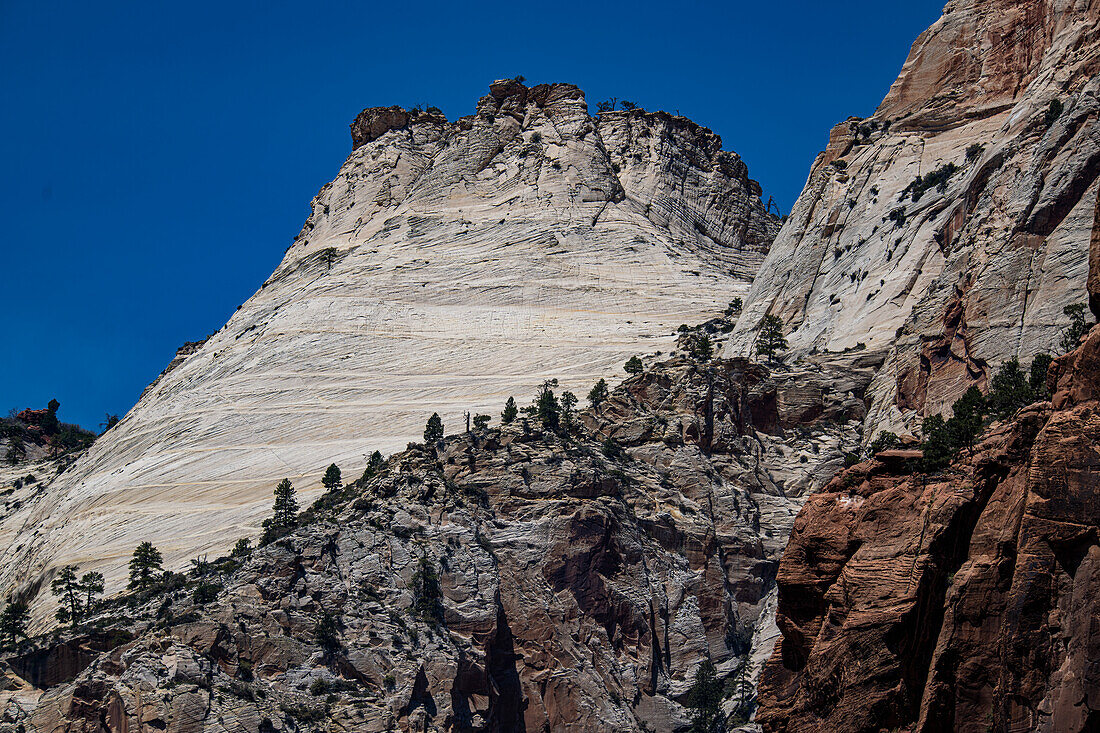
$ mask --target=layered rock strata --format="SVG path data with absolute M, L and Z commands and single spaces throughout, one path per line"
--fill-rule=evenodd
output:
M 794 356 L 824 352 L 872 355 L 882 363 L 872 391 L 866 440 L 879 430 L 914 431 L 924 416 L 945 411 L 971 384 L 983 385 L 1003 361 L 1016 357 L 1026 364 L 1036 353 L 1059 353 L 1065 305 L 1085 303 L 1090 243 L 1100 238 L 1100 2 L 1051 0 L 952 0 L 939 20 L 917 39 L 898 78 L 876 112 L 868 119 L 851 118 L 835 128 L 747 297 L 745 313 L 726 353 L 748 353 L 765 314 L 778 315 L 787 326 Z
M 1082 347 L 1054 362 L 1048 375 L 1054 402 L 1036 403 L 991 430 L 971 456 L 963 455 L 943 475 L 900 474 L 882 462 L 864 463 L 843 473 L 823 492 L 810 498 L 798 518 L 779 568 L 778 624 L 783 635 L 761 678 L 759 719 L 765 731 L 878 731 L 886 728 L 919 731 L 1093 731 L 1100 725 L 1100 622 L 1096 601 L 1100 587 L 1100 328 L 1094 328 Z
M 777 558 L 804 493 L 820 487 L 814 464 L 840 465 L 842 452 L 856 443 L 863 405 L 858 393 L 821 399 L 813 416 L 805 388 L 792 395 L 762 367 L 739 360 L 701 362 L 680 355 L 629 379 L 602 406 L 579 413 L 570 439 L 542 430 L 534 418 L 451 437 L 438 446 L 419 446 L 393 456 L 378 473 L 324 498 L 301 527 L 240 563 L 223 559 L 189 583 L 224 586 L 215 600 L 200 605 L 190 586 L 126 603 L 88 627 L 98 631 L 44 640 L 8 658 L 8 682 L 0 700 L 8 725 L 51 731 L 294 731 L 321 724 L 340 730 L 578 731 L 683 729 L 689 723 L 684 705 L 695 670 L 708 658 L 738 692 L 724 701 L 728 712 L 751 699 L 751 657 L 770 641 L 760 621 L 773 588 Z M 430 603 L 430 575 L 438 576 L 439 609 Z
M 670 349 L 677 325 L 709 319 L 746 288 L 778 228 L 737 155 L 722 151 L 719 137 L 683 118 L 638 111 L 589 116 L 583 92 L 567 83 L 535 86 L 506 81 L 493 84 L 473 115 L 451 122 L 438 113 L 392 108 L 366 109 L 352 125 L 354 149 L 334 180 L 314 198 L 311 214 L 275 272 L 216 334 L 185 347 L 125 418 L 44 492 L 3 520 L 0 587 L 26 591 L 43 582 L 57 565 L 75 563 L 105 571 L 110 587 L 118 587 L 128 556 L 139 542 L 155 539 L 173 567 L 200 553 L 223 550 L 256 526 L 269 505 L 273 485 L 285 476 L 311 496 L 329 462 L 361 467 L 369 451 L 395 451 L 421 435 L 426 417 L 438 411 L 451 429 L 461 424 L 463 411 L 497 414 L 509 394 L 522 398 L 551 376 L 583 395 L 597 378 L 613 376 L 630 355 Z

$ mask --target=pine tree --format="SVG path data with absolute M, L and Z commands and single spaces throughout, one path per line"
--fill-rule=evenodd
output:
M 339 635 L 339 628 L 335 617 L 325 610 L 315 627 L 314 631 L 317 641 L 327 654 L 331 654 L 339 650 L 340 646 Z
M 427 422 L 424 432 L 424 440 L 428 445 L 432 445 L 436 444 L 442 440 L 444 436 L 444 426 L 438 413 L 433 413 Z
M 486 429 L 491 419 L 490 415 L 480 414 L 476 414 L 473 419 L 473 424 L 475 429 L 482 431 Z
M 709 337 L 705 334 L 694 334 L 689 342 L 689 349 L 692 356 L 697 359 L 705 361 L 710 359 L 713 355 L 713 346 Z
M 383 463 L 383 459 L 381 453 L 377 450 L 372 453 L 368 459 L 367 465 L 360 480 L 364 482 L 368 480 L 376 473 Z
M 1049 392 L 1046 381 L 1047 373 L 1053 360 L 1052 356 L 1048 354 L 1038 354 L 1034 358 L 1030 366 L 1029 373 L 1029 382 L 1033 395 L 1037 399 L 1049 399 Z
M 766 315 L 761 324 L 761 329 L 758 335 L 755 348 L 757 355 L 762 355 L 770 362 L 774 360 L 776 354 L 781 351 L 785 351 L 788 347 L 788 343 L 783 334 L 783 324 L 779 317 L 772 315 Z
M 155 573 L 161 572 L 162 554 L 149 542 L 143 542 L 137 547 L 129 564 L 129 589 L 145 589 L 155 581 Z
M 102 573 L 95 571 L 86 573 L 82 576 L 79 582 L 79 590 L 84 594 L 84 612 L 86 616 L 92 613 L 98 604 L 97 596 L 103 593 L 105 585 Z
M 987 406 L 987 400 L 976 386 L 971 386 L 952 406 L 953 417 L 944 424 L 954 450 L 965 446 L 972 453 L 975 439 L 982 433 L 983 421 Z
M 1032 401 L 1032 390 L 1028 379 L 1024 374 L 1017 359 L 1013 358 L 1003 363 L 990 383 L 989 404 L 992 413 L 999 418 L 1006 418 L 1012 415 L 1017 410 Z
M 271 525 L 277 528 L 289 528 L 294 526 L 299 508 L 296 499 L 296 493 L 289 479 L 284 478 L 277 485 L 274 491 L 275 501 L 273 507 L 273 515 Z
M 556 378 L 543 383 L 540 387 L 533 405 L 533 413 L 540 421 L 544 429 L 556 431 L 559 427 L 560 417 L 560 406 L 552 388 L 558 384 Z
M 572 430 L 575 412 L 575 408 L 578 402 L 576 395 L 570 391 L 564 391 L 560 399 L 561 409 L 561 425 L 563 432 L 567 437 Z
M 426 620 L 433 621 L 443 621 L 442 593 L 437 573 L 434 566 L 425 554 L 419 560 L 417 569 L 414 573 L 411 582 L 414 598 L 413 608 L 416 613 Z
M 340 488 L 342 484 L 341 471 L 334 462 L 329 466 L 324 475 L 322 481 L 322 485 L 329 491 L 333 491 Z
M 708 659 L 702 663 L 696 673 L 694 682 L 687 695 L 687 706 L 692 724 L 692 733 L 718 733 L 724 730 L 725 722 L 721 707 L 723 692 L 722 683 L 718 680 L 714 664 Z
M 629 374 L 636 375 L 642 372 L 644 368 L 642 361 L 635 355 L 630 358 L 624 365 L 624 370 Z
M 1077 348 L 1081 339 L 1090 329 L 1085 320 L 1085 307 L 1081 303 L 1064 306 L 1063 313 L 1070 318 L 1070 325 L 1063 330 L 1061 343 L 1063 351 L 1067 353 Z
M 26 603 L 19 601 L 10 601 L 0 614 L 0 650 L 14 648 L 18 640 L 27 636 L 26 632 L 29 619 L 29 611 Z
M 247 538 L 240 538 L 235 545 L 231 553 L 231 557 L 236 558 L 246 558 L 251 555 L 252 551 L 250 540 Z
M 592 408 L 597 408 L 610 397 L 606 380 L 601 377 L 589 393 L 587 398 Z
M 503 411 L 501 415 L 502 424 L 509 424 L 513 422 L 518 415 L 518 409 L 514 399 L 515 398 L 510 396 L 507 400 Z
M 84 614 L 83 600 L 80 585 L 77 576 L 77 566 L 69 565 L 61 568 L 57 576 L 51 583 L 51 591 L 60 604 L 55 615 L 60 623 L 70 623 L 75 626 L 82 618 Z

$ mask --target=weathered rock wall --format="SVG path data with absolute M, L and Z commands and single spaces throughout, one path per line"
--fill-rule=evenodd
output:
M 724 702 L 728 711 L 752 695 L 751 656 L 766 653 L 768 637 L 758 633 L 772 591 L 779 554 L 804 494 L 821 486 L 805 454 L 835 466 L 857 440 L 863 402 L 837 397 L 816 417 L 799 410 L 801 400 L 760 366 L 739 360 L 701 362 L 680 355 L 629 379 L 599 409 L 583 411 L 569 441 L 540 428 L 534 419 L 451 437 L 438 447 L 418 447 L 395 455 L 378 474 L 342 493 L 295 532 L 258 550 L 239 569 L 192 579 L 226 588 L 213 603 L 197 604 L 189 587 L 107 613 L 104 630 L 126 629 L 114 649 L 88 658 L 89 641 L 79 635 L 16 654 L 0 705 L 8 723 L 32 730 L 83 731 L 99 722 L 98 730 L 249 731 L 293 730 L 318 720 L 341 730 L 672 731 L 689 725 L 683 702 L 700 662 L 713 659 L 723 680 L 740 680 L 737 693 Z M 433 620 L 416 611 L 424 564 L 438 573 L 441 613 Z M 334 618 L 337 638 L 327 645 L 317 635 L 325 613 Z M 49 659 L 58 660 L 48 678 L 36 671 Z
M 1095 662 L 1100 656 L 1100 634 L 1095 600 L 1100 592 L 1100 329 L 1095 327 L 1082 347 L 1054 362 L 1049 373 L 1054 400 L 1024 408 L 1010 421 L 994 427 L 971 456 L 963 456 L 942 475 L 895 474 L 884 463 L 864 463 L 842 474 L 823 492 L 810 498 L 796 521 L 779 569 L 778 625 L 783 635 L 761 678 L 759 719 L 766 731 L 875 731 L 899 728 L 918 731 L 1091 731 L 1100 724 L 1100 681 Z
M 852 118 L 837 126 L 746 298 L 746 309 L 726 353 L 747 354 L 764 315 L 777 314 L 788 327 L 793 356 L 824 352 L 872 354 L 883 363 L 872 390 L 866 440 L 880 429 L 913 431 L 924 416 L 946 410 L 970 384 L 983 384 L 1002 361 L 1016 356 L 1026 364 L 1037 352 L 1058 353 L 1065 305 L 1085 302 L 1090 242 L 1099 236 L 1097 213 L 1100 177 L 1100 4 L 1094 0 L 956 0 L 915 43 L 899 77 L 875 114 L 866 120 Z M 1063 112 L 1048 121 L 1051 102 L 1062 104 Z
M 682 118 L 639 112 L 590 117 L 582 91 L 568 84 L 527 86 L 508 80 L 493 84 L 473 115 L 450 123 L 441 114 L 390 107 L 365 110 L 352 125 L 353 151 L 333 181 L 316 196 L 308 220 L 275 272 L 218 333 L 183 350 L 134 407 L 81 461 L 0 523 L 0 588 L 27 589 L 65 562 L 105 571 L 111 588 L 118 588 L 130 552 L 140 541 L 155 540 L 174 567 L 203 552 L 218 552 L 255 527 L 270 505 L 272 486 L 286 476 L 309 496 L 317 491 L 321 473 L 332 460 L 351 470 L 372 450 L 395 451 L 421 435 L 426 418 L 437 410 L 451 430 L 461 424 L 463 411 L 498 414 L 508 394 L 523 398 L 551 376 L 582 395 L 597 378 L 614 376 L 629 355 L 670 349 L 677 325 L 710 319 L 745 289 L 779 225 L 759 201 L 760 190 L 735 154 L 723 152 L 718 136 Z

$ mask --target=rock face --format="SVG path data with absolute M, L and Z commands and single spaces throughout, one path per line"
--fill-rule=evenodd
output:
M 789 340 L 794 354 L 863 350 L 883 363 L 872 390 L 865 440 L 881 429 L 910 433 L 925 415 L 942 412 L 972 384 L 982 385 L 1002 361 L 1017 356 L 1025 365 L 1036 352 L 1058 353 L 1065 305 L 1085 302 L 1090 244 L 1100 236 L 1100 4 L 1094 0 L 952 0 L 940 20 L 918 38 L 896 82 L 872 118 L 847 120 L 836 127 L 751 289 L 727 354 L 747 354 L 764 315 L 776 314 L 790 327 Z
M 1100 328 L 1094 328 L 1082 347 L 1054 362 L 1049 373 L 1054 403 L 1035 403 L 992 431 L 974 452 L 940 476 L 894 475 L 884 463 L 864 463 L 840 475 L 825 491 L 809 499 L 799 516 L 779 569 L 778 624 L 783 636 L 761 679 L 759 720 L 765 731 L 873 731 L 902 728 L 919 731 L 1093 731 L 1100 725 L 1100 619 L 1096 602 L 1100 587 Z
M 751 657 L 771 647 L 761 617 L 773 589 L 776 563 L 803 492 L 821 487 L 807 474 L 802 490 L 781 477 L 812 470 L 798 458 L 813 453 L 834 466 L 857 439 L 862 400 L 828 399 L 816 419 L 789 407 L 805 400 L 761 367 L 741 360 L 700 362 L 680 355 L 627 380 L 603 405 L 578 414 L 575 434 L 566 441 L 528 417 L 499 429 L 476 430 L 394 455 L 378 472 L 346 489 L 326 495 L 298 530 L 258 550 L 239 567 L 225 559 L 189 583 L 225 586 L 216 600 L 200 606 L 190 586 L 119 606 L 91 625 L 99 635 L 67 637 L 9 658 L 9 693 L 0 692 L 6 723 L 44 731 L 280 731 L 305 729 L 313 721 L 337 730 L 578 731 L 683 729 L 688 723 L 683 705 L 695 671 L 704 659 L 713 659 L 723 680 L 742 680 L 726 711 L 751 696 Z M 100 652 L 94 641 L 115 638 L 114 647 Z M 56 660 L 49 680 L 42 675 L 43 660 Z M 437 575 L 440 606 L 432 602 Z
M 420 437 L 426 418 L 437 410 L 452 430 L 466 410 L 496 415 L 510 393 L 522 399 L 551 376 L 582 395 L 597 378 L 614 375 L 629 355 L 670 348 L 677 325 L 705 321 L 745 291 L 778 228 L 738 156 L 722 151 L 718 136 L 682 118 L 636 111 L 589 117 L 583 92 L 568 84 L 527 86 L 509 81 L 494 83 L 474 115 L 450 123 L 441 114 L 390 107 L 365 110 L 351 126 L 355 151 L 313 201 L 311 215 L 276 271 L 223 328 L 202 343 L 188 344 L 125 418 L 43 493 L 4 520 L 3 535 L 14 538 L 0 557 L 0 587 L 28 589 L 61 564 L 74 562 L 106 572 L 109 587 L 117 587 L 129 554 L 140 541 L 155 540 L 173 567 L 202 552 L 223 550 L 259 523 L 278 479 L 288 476 L 310 496 L 329 462 L 360 467 L 372 450 L 393 451 Z

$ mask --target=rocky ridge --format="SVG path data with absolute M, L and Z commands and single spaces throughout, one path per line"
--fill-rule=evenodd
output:
M 1090 731 L 1100 724 L 1100 683 L 1095 662 L 1100 654 L 1096 598 L 1100 591 L 1100 464 L 1100 328 L 1094 328 L 1081 348 L 1053 362 L 1048 375 L 1054 401 L 1033 404 L 991 430 L 970 456 L 964 453 L 945 473 L 930 476 L 903 471 L 874 460 L 843 472 L 824 491 L 811 497 L 798 517 L 779 569 L 778 625 L 783 634 L 760 680 L 760 720 L 765 731 L 878 731 L 884 728 L 917 731 Z
M 572 438 L 544 430 L 534 418 L 449 437 L 437 446 L 415 446 L 390 458 L 379 471 L 323 498 L 296 531 L 254 551 L 247 561 L 219 560 L 195 580 L 224 587 L 215 600 L 200 604 L 189 586 L 123 602 L 84 632 L 44 639 L 10 657 L 0 702 L 6 726 L 55 731 L 255 731 L 325 729 L 362 730 L 669 730 L 687 724 L 683 704 L 695 670 L 705 658 L 715 661 L 722 679 L 738 681 L 725 706 L 751 705 L 753 662 L 771 649 L 765 613 L 788 528 L 806 493 L 818 489 L 857 441 L 863 406 L 859 392 L 822 394 L 826 366 L 789 380 L 743 360 L 700 361 L 680 354 L 626 380 L 601 406 L 578 413 Z M 425 567 L 437 574 L 440 606 L 433 612 L 422 606 Z M 328 616 L 334 638 L 319 631 Z
M 62 564 L 95 565 L 117 589 L 132 547 L 155 535 L 172 568 L 203 552 L 220 552 L 259 524 L 275 481 L 290 476 L 309 498 L 318 494 L 321 470 L 333 460 L 351 467 L 375 449 L 394 452 L 420 436 L 426 417 L 436 410 L 452 428 L 466 411 L 497 413 L 507 396 L 529 394 L 546 378 L 582 393 L 599 377 L 612 377 L 630 355 L 670 350 L 678 324 L 705 321 L 745 290 L 779 225 L 760 203 L 760 190 L 737 155 L 722 151 L 719 137 L 684 118 L 638 110 L 590 116 L 582 91 L 568 84 L 528 86 L 509 80 L 493 83 L 474 114 L 451 122 L 435 111 L 368 108 L 352 123 L 353 153 L 312 202 L 312 212 L 275 272 L 222 329 L 204 341 L 186 345 L 133 409 L 72 468 L 2 521 L 0 535 L 13 538 L 0 555 L 0 586 L 29 593 Z
M 807 183 L 752 286 L 727 354 L 747 354 L 764 315 L 777 314 L 790 329 L 788 336 L 794 354 L 862 352 L 882 363 L 872 388 L 865 441 L 882 429 L 912 433 L 923 417 L 944 411 L 973 383 L 982 386 L 1003 360 L 1015 357 L 1026 363 L 1037 353 L 1058 353 L 1065 305 L 1085 302 L 1089 244 L 1100 235 L 1100 2 L 1050 0 L 952 0 L 940 19 L 917 39 L 898 78 L 873 117 L 850 119 L 833 128 L 826 150 L 815 161 Z

